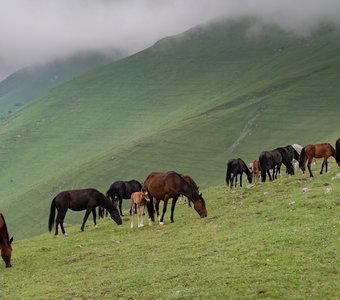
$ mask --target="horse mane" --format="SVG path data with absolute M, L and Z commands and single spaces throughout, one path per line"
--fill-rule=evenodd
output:
M 6 235 L 7 242 L 9 245 L 9 236 L 7 228 L 7 225 L 4 217 L 2 213 L 0 213 L 0 217 L 2 218 L 4 226 L 5 233 Z
M 248 167 L 244 161 L 240 158 L 239 159 L 240 163 L 242 164 L 243 170 L 247 175 L 248 177 L 249 175 L 250 177 L 251 173 Z

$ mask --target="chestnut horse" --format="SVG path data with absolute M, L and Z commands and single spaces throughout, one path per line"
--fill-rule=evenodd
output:
M 251 168 L 253 179 L 254 177 L 254 182 L 255 184 L 259 182 L 260 178 L 260 164 L 259 160 L 254 160 L 252 164 L 252 168 Z
M 164 224 L 164 216 L 167 209 L 168 200 L 172 197 L 172 203 L 170 220 L 174 223 L 174 212 L 177 200 L 180 195 L 186 196 L 193 204 L 194 208 L 201 217 L 202 218 L 207 216 L 207 211 L 204 200 L 201 194 L 198 193 L 195 187 L 184 180 L 182 176 L 175 172 L 171 171 L 166 173 L 154 172 L 149 174 L 144 182 L 142 190 L 148 192 L 151 200 L 148 206 L 149 218 L 154 222 L 154 208 L 155 208 L 159 221 L 160 226 Z M 162 199 L 164 202 L 162 217 L 159 217 L 159 204 Z
M 134 218 L 135 206 L 137 206 L 138 225 L 138 229 L 139 228 L 144 226 L 143 221 L 144 210 L 146 205 L 150 200 L 149 196 L 147 191 L 138 191 L 140 192 L 135 192 L 131 194 L 131 210 L 130 208 L 131 214 L 131 228 L 133 228 L 134 224 Z
M 226 182 L 229 187 L 229 183 L 230 184 L 230 188 L 232 188 L 234 184 L 234 178 L 235 180 L 235 189 L 237 185 L 237 176 L 240 175 L 240 187 L 242 187 L 242 178 L 243 172 L 246 173 L 249 183 L 252 183 L 252 175 L 249 169 L 245 163 L 242 159 L 238 158 L 239 159 L 232 159 L 227 162 Z
M 323 143 L 319 144 L 309 144 L 302 148 L 299 161 L 299 166 L 304 174 L 305 170 L 305 166 L 307 161 L 308 170 L 309 170 L 310 177 L 314 177 L 311 171 L 310 165 L 311 165 L 313 158 L 324 158 L 320 172 L 320 174 L 322 174 L 324 166 L 327 173 L 328 169 L 328 163 L 327 161 L 330 156 L 333 156 L 335 159 L 335 150 L 331 144 L 327 143 Z
M 9 238 L 7 227 L 4 216 L 0 212 L 0 241 L 1 255 L 3 260 L 4 260 L 6 267 L 7 268 L 12 266 L 11 263 L 11 258 L 12 248 L 11 244 L 13 241 L 13 237 Z
M 182 175 L 182 177 L 185 181 L 191 185 L 196 189 L 197 193 L 199 193 L 199 188 L 195 181 L 189 176 L 187 175 Z M 188 200 L 188 206 L 191 207 L 191 203 L 189 199 Z
M 96 227 L 96 207 L 99 206 L 103 207 L 110 213 L 111 217 L 118 225 L 122 224 L 122 221 L 118 211 L 115 205 L 100 192 L 96 189 L 88 188 L 90 189 L 76 190 L 72 190 L 60 192 L 52 201 L 51 203 L 49 221 L 49 231 L 51 232 L 54 224 L 55 212 L 56 208 L 59 211 L 55 220 L 56 223 L 55 228 L 55 235 L 58 235 L 58 225 L 60 225 L 63 235 L 67 235 L 64 229 L 63 223 L 67 210 L 70 209 L 76 211 L 86 210 L 86 211 L 81 228 L 82 231 L 84 231 L 84 227 L 90 213 L 92 212 L 93 216 L 93 221 Z
M 340 166 L 340 137 L 336 142 L 336 157 L 335 155 L 336 163 L 337 161 L 339 168 Z

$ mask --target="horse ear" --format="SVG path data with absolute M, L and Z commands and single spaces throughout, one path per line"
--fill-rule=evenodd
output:
M 13 241 L 13 237 L 11 237 L 11 239 L 9 241 L 9 246 Z

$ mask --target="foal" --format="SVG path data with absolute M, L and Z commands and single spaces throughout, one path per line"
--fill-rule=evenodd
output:
M 135 192 L 131 194 L 131 228 L 133 228 L 134 224 L 135 205 L 137 206 L 138 224 L 138 228 L 143 227 L 144 210 L 147 202 L 151 201 L 150 200 L 149 196 L 147 191 L 138 191 L 140 192 Z

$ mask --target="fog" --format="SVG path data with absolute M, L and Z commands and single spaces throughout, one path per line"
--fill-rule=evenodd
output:
M 311 1 L 307 0 L 276 0 L 129 0 L 25 0 L 0 0 L 0 80 L 20 68 L 30 65 L 63 58 L 81 52 L 95 51 L 109 54 L 116 50 L 132 53 L 139 51 L 151 45 L 161 38 L 180 33 L 198 24 L 204 23 L 216 18 L 236 18 L 250 15 L 258 17 L 265 22 L 273 22 L 285 29 L 306 32 L 322 21 L 330 21 L 339 24 L 340 20 L 340 0 Z

